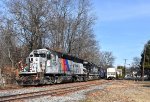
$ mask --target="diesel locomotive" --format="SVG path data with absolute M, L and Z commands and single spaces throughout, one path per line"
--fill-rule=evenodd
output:
M 17 79 L 17 81 L 19 85 L 35 85 L 48 84 L 52 84 L 66 82 L 86 81 L 91 80 L 98 79 L 102 77 L 101 73 L 104 70 L 94 64 L 79 58 L 72 56 L 59 52 L 58 52 L 48 49 L 42 48 L 44 49 L 41 49 L 33 50 L 26 59 L 26 63 L 24 66 L 21 62 L 20 64 L 21 70 L 20 68 L 19 76 Z

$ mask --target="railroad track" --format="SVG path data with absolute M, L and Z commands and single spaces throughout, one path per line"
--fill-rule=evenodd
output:
M 43 96 L 58 96 L 63 95 L 68 93 L 73 92 L 80 90 L 85 89 L 89 87 L 99 85 L 107 82 L 105 82 L 104 80 L 104 82 L 94 83 L 87 84 L 74 86 L 62 88 L 57 89 L 53 89 L 42 91 L 33 92 L 27 93 L 18 94 L 6 96 L 1 96 L 0 98 L 0 102 L 10 102 L 14 101 L 27 99 L 31 99 Z

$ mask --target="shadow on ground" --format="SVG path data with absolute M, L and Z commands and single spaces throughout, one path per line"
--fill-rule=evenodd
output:
M 150 85 L 143 85 L 143 87 L 149 87 L 150 89 Z

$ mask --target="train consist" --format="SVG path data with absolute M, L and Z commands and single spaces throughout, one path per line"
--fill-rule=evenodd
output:
M 17 80 L 18 84 L 21 85 L 35 85 L 46 84 L 50 84 L 61 83 L 67 81 L 73 82 L 78 81 L 86 81 L 90 80 L 99 79 L 103 77 L 105 77 L 105 70 L 87 61 L 68 55 L 58 52 L 47 49 L 36 49 L 38 50 L 34 50 L 30 53 L 28 58 L 26 58 L 26 64 L 25 66 L 20 63 L 21 65 L 21 69 L 19 73 L 19 77 Z

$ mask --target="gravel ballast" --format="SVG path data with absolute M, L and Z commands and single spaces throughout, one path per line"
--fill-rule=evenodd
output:
M 82 90 L 71 93 L 69 93 L 63 96 L 55 96 L 53 97 L 49 96 L 41 97 L 34 99 L 28 99 L 24 101 L 29 102 L 36 102 L 34 101 L 39 102 L 67 102 L 78 101 L 86 99 L 86 94 L 94 90 L 102 90 L 107 86 L 111 84 L 111 83 L 112 82 L 101 85 L 94 86 L 90 87 L 87 89 Z

